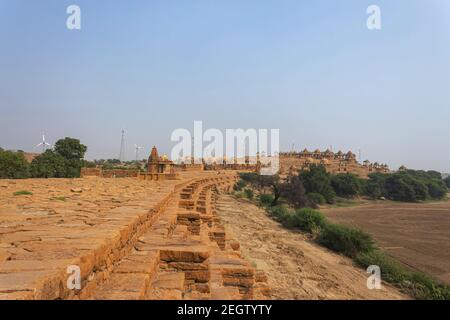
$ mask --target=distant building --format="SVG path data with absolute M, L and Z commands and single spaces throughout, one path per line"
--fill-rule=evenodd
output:
M 154 174 L 158 173 L 161 174 L 165 173 L 172 174 L 174 173 L 174 164 L 171 160 L 170 161 L 166 155 L 164 155 L 160 157 L 158 154 L 157 148 L 154 146 L 151 151 L 151 153 L 148 159 L 148 167 L 147 172 L 150 173 Z
M 327 171 L 334 174 L 341 173 L 352 173 L 362 177 L 367 177 L 370 173 L 377 172 L 386 173 L 390 172 L 389 168 L 386 164 L 372 163 L 366 160 L 361 164 L 356 160 L 355 154 L 350 151 L 346 153 L 339 151 L 335 153 L 328 149 L 325 151 L 316 150 L 312 152 L 306 149 L 301 152 L 294 152 L 280 153 L 280 172 L 282 175 L 295 174 L 307 168 L 312 165 L 323 165 Z

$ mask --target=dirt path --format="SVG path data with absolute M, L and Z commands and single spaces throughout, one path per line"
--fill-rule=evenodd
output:
M 233 237 L 240 242 L 242 251 L 246 258 L 268 274 L 271 288 L 274 299 L 409 299 L 389 285 L 383 284 L 382 290 L 369 290 L 366 285 L 367 276 L 364 271 L 354 266 L 351 260 L 333 253 L 307 240 L 305 236 L 300 233 L 287 230 L 266 215 L 264 210 L 244 200 L 237 200 L 227 195 L 222 195 L 219 200 L 217 208 L 218 214 L 226 224 L 227 231 L 232 233 Z

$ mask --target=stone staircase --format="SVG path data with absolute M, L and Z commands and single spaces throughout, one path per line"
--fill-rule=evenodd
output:
M 242 258 L 238 243 L 228 237 L 220 220 L 216 215 L 215 204 L 218 192 L 222 190 L 229 191 L 235 181 L 234 175 L 224 175 L 219 177 L 200 179 L 186 185 L 169 200 L 161 212 L 149 227 L 147 231 L 138 238 L 131 251 L 120 260 L 112 269 L 108 278 L 85 298 L 94 299 L 131 299 L 135 300 L 148 299 L 264 299 L 270 296 L 270 290 L 267 284 L 267 279 L 263 273 L 254 269 L 249 262 Z

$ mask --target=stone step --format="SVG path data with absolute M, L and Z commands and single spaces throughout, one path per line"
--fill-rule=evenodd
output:
M 91 299 L 98 300 L 141 300 L 145 299 L 147 290 L 150 282 L 150 278 L 148 274 L 143 274 L 141 273 L 132 275 L 120 273 L 113 273 L 104 285 L 97 289 L 93 295 Z
M 96 289 L 92 296 L 92 299 L 99 300 L 142 300 L 146 298 L 147 293 L 151 280 L 155 277 L 158 270 L 160 256 L 158 251 L 154 250 L 143 253 L 141 252 L 136 252 L 131 254 L 122 260 L 114 269 L 111 275 L 100 287 Z
M 151 284 L 146 297 L 150 300 L 179 300 L 183 299 L 183 293 L 185 290 L 185 276 L 183 272 L 172 272 L 160 271 L 157 276 Z

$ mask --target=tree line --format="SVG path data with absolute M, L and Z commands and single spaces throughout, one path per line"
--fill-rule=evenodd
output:
M 297 175 L 293 175 L 282 181 L 278 176 L 262 176 L 255 173 L 244 173 L 240 175 L 242 181 L 235 186 L 236 190 L 242 189 L 244 184 L 248 183 L 252 186 L 264 191 L 269 190 L 272 196 L 272 206 L 277 205 L 280 198 L 284 198 L 297 208 L 306 207 L 315 207 L 324 203 L 333 204 L 338 197 L 345 198 L 353 198 L 359 196 L 364 196 L 374 199 L 387 199 L 395 201 L 414 202 L 429 200 L 440 200 L 446 197 L 450 186 L 450 176 L 443 181 L 441 173 L 435 171 L 405 170 L 392 173 L 371 173 L 367 179 L 363 179 L 352 173 L 332 174 L 328 173 L 323 165 L 313 165 L 307 170 L 303 170 Z
M 80 143 L 78 139 L 66 137 L 57 141 L 52 150 L 47 150 L 33 159 L 31 163 L 27 162 L 22 151 L 17 152 L 4 150 L 0 148 L 0 178 L 5 179 L 45 178 L 76 178 L 80 177 L 81 169 L 84 164 L 84 156 L 87 150 L 86 146 Z

